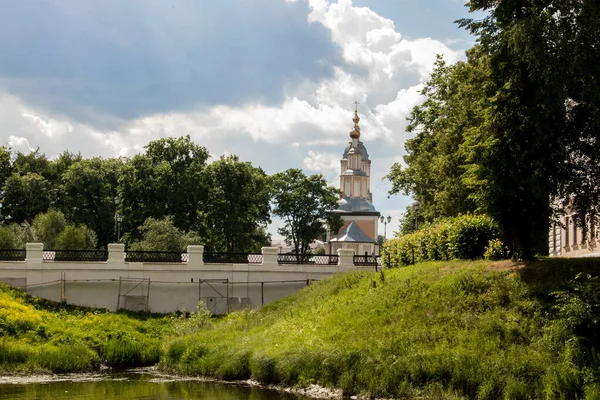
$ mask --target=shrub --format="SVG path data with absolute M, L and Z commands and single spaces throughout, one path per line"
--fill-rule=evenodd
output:
M 508 255 L 508 249 L 505 247 L 500 239 L 493 239 L 489 241 L 484 253 L 484 258 L 487 260 L 492 260 L 492 261 L 505 259 Z
M 462 215 L 457 217 L 444 220 L 439 223 L 395 239 L 388 240 L 383 246 L 384 260 L 386 266 L 393 266 L 406 265 L 423 261 L 435 260 L 466 259 L 473 259 L 482 258 L 491 241 L 497 240 L 499 233 L 497 225 L 490 217 L 482 215 Z

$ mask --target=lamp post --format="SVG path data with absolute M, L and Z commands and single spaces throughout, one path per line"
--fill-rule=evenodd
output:
M 118 212 L 118 207 L 120 200 L 119 196 L 118 195 L 114 197 L 115 209 L 115 219 L 114 224 L 115 222 L 114 231 L 114 235 L 115 243 L 118 243 L 120 239 L 120 223 L 122 219 Z
M 387 224 L 391 222 L 392 217 L 391 216 L 387 216 L 387 218 L 386 218 L 383 216 L 380 217 L 380 223 L 381 221 L 384 225 L 384 237 L 387 241 Z

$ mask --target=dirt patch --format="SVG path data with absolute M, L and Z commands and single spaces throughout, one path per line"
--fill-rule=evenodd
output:
M 500 260 L 502 261 L 491 262 L 486 266 L 486 270 L 494 272 L 502 272 L 507 271 L 512 272 L 517 271 L 525 267 L 524 263 L 517 262 L 510 260 Z

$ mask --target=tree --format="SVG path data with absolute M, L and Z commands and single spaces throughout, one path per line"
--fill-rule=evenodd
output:
M 281 218 L 284 225 L 278 229 L 279 233 L 285 237 L 288 244 L 293 245 L 295 253 L 302 257 L 308 252 L 310 243 L 320 236 L 325 236 L 327 227 L 332 231 L 337 231 L 342 225 L 342 219 L 329 211 L 336 209 L 340 194 L 338 190 L 328 186 L 326 180 L 320 175 L 306 176 L 300 169 L 289 169 L 272 176 L 274 192 L 273 200 L 274 204 L 273 214 Z
M 490 60 L 490 79 L 494 90 L 487 116 L 474 137 L 484 144 L 482 152 L 471 151 L 472 182 L 483 185 L 488 211 L 500 222 L 504 242 L 526 258 L 530 258 L 532 245 L 546 232 L 551 212 L 549 198 L 575 196 L 575 207 L 582 213 L 588 211 L 593 204 L 598 208 L 597 193 L 600 182 L 600 141 L 598 137 L 600 130 L 600 68 L 600 6 L 599 2 L 556 0 L 522 2 L 486 0 L 472 0 L 469 4 L 472 10 L 486 10 L 489 16 L 481 20 L 461 19 L 460 24 L 479 36 L 478 40 Z
M 77 227 L 73 225 L 67 225 L 56 238 L 53 249 L 60 250 L 79 250 L 92 249 L 96 248 L 96 237 L 94 231 L 82 226 Z
M 149 217 L 139 229 L 142 237 L 142 240 L 132 242 L 128 247 L 131 250 L 156 251 L 184 251 L 188 245 L 200 244 L 200 238 L 194 231 L 187 233 L 183 232 L 174 226 L 172 217 L 169 216 L 159 220 Z
M 266 226 L 270 221 L 270 182 L 263 169 L 254 167 L 249 162 L 241 162 L 237 156 L 223 157 L 219 160 L 214 162 L 206 167 L 202 174 L 202 185 L 207 189 L 207 194 L 200 220 L 202 236 L 206 238 L 206 247 L 215 251 L 238 252 L 254 252 L 259 251 L 261 247 L 268 244 L 268 236 L 265 231 Z
M 72 163 L 62 175 L 62 183 L 60 188 L 62 209 L 68 219 L 76 224 L 82 224 L 96 232 L 100 246 L 104 246 L 113 241 L 115 210 L 114 198 L 117 193 L 117 181 L 122 162 L 118 159 L 105 160 L 98 158 L 87 159 Z
M 38 214 L 47 211 L 51 204 L 51 187 L 48 181 L 43 177 L 36 173 L 27 173 L 22 176 L 15 173 L 7 179 L 2 191 L 2 218 L 4 222 L 12 222 L 21 223 L 26 221 L 30 221 Z
M 11 161 L 11 152 L 10 148 L 6 147 L 0 146 L 0 190 L 5 185 L 6 179 L 12 175 L 12 171 L 13 169 Z
M 130 233 L 133 238 L 140 238 L 140 233 L 136 230 L 150 217 L 157 219 L 162 218 L 166 215 L 172 215 L 174 226 L 186 232 L 196 225 L 203 202 L 206 197 L 206 190 L 201 184 L 201 173 L 204 168 L 209 155 L 205 148 L 195 144 L 187 136 L 178 138 L 164 138 L 149 143 L 146 147 L 146 154 L 137 156 L 125 163 L 119 181 L 120 212 L 123 216 L 123 230 Z
M 32 231 L 35 240 L 44 243 L 44 249 L 55 249 L 56 245 L 56 241 L 60 234 L 64 231 L 67 226 L 67 221 L 63 213 L 55 209 L 51 209 L 45 213 L 38 214 L 34 219 L 32 223 Z
M 401 193 L 414 196 L 415 203 L 408 208 L 400 223 L 400 235 L 409 233 L 426 223 L 433 223 L 443 218 L 456 216 L 463 213 L 486 211 L 485 198 L 480 193 L 486 190 L 474 183 L 469 174 L 472 168 L 468 157 L 483 143 L 471 138 L 483 123 L 489 104 L 489 59 L 477 46 L 467 52 L 467 61 L 448 66 L 439 55 L 433 71 L 421 92 L 425 99 L 423 103 L 415 107 L 410 114 L 407 131 L 416 135 L 405 143 L 406 153 L 403 164 L 395 163 L 387 177 L 393 184 L 390 194 Z

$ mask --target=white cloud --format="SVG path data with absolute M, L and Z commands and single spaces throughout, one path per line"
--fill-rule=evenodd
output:
M 12 150 L 26 154 L 36 150 L 29 145 L 29 141 L 25 138 L 23 137 L 9 136 L 7 143 L 7 144 Z
M 462 58 L 462 54 L 439 41 L 428 38 L 404 39 L 393 22 L 364 7 L 355 7 L 350 0 L 339 0 L 336 4 L 325 0 L 306 0 L 312 9 L 307 18 L 310 23 L 321 24 L 331 32 L 331 38 L 340 49 L 345 64 L 336 66 L 330 79 L 317 83 L 307 80 L 294 87 L 287 87 L 285 100 L 280 105 L 265 105 L 258 101 L 250 101 L 240 106 L 221 105 L 182 112 L 158 113 L 123 122 L 112 130 L 97 129 L 93 125 L 74 122 L 69 117 L 53 115 L 30 107 L 14 96 L 0 93 L 0 122 L 9 144 L 16 149 L 29 149 L 38 147 L 50 157 L 65 150 L 81 151 L 84 156 L 131 156 L 142 151 L 147 142 L 163 137 L 190 134 L 193 140 L 207 147 L 214 157 L 224 153 L 235 153 L 258 165 L 268 162 L 278 163 L 279 170 L 302 166 L 308 170 L 321 173 L 336 187 L 340 156 L 352 125 L 352 103 L 358 100 L 362 132 L 361 138 L 370 149 L 374 167 L 378 171 L 372 182 L 376 205 L 395 209 L 401 207 L 383 199 L 390 185 L 379 180 L 389 169 L 394 159 L 400 157 L 406 136 L 406 119 L 412 108 L 421 101 L 419 91 L 432 70 L 436 54 L 444 54 L 446 61 L 452 63 Z

